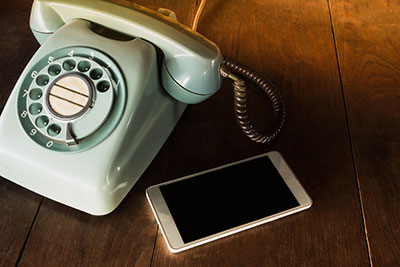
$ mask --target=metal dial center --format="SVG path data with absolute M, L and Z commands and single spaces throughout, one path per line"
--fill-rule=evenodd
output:
M 51 112 L 58 117 L 66 119 L 70 119 L 75 118 L 83 114 L 91 105 L 93 92 L 92 91 L 92 87 L 88 81 L 85 78 L 78 74 L 67 74 L 56 80 L 49 88 L 47 100 L 48 102 L 48 106 Z

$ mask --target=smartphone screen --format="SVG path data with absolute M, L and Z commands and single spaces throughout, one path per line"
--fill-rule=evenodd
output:
M 290 210 L 303 206 L 307 203 L 311 206 L 311 200 L 306 196 L 307 201 L 301 200 L 305 198 L 294 195 L 306 194 L 293 175 L 285 180 L 283 176 L 290 176 L 291 172 L 282 159 L 276 160 L 275 164 L 271 161 L 270 154 L 226 166 L 197 174 L 188 178 L 184 178 L 177 181 L 159 185 L 158 188 L 163 200 L 184 244 L 190 243 L 241 226 Z M 279 163 L 279 168 L 286 167 L 280 174 L 275 165 Z

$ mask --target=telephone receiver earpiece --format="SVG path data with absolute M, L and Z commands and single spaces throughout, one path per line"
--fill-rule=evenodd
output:
M 161 49 L 164 55 L 161 71 L 161 82 L 168 93 L 181 102 L 193 104 L 203 101 L 215 93 L 220 87 L 223 79 L 219 73 L 219 68 L 222 61 L 222 56 L 218 47 L 212 42 L 203 36 L 174 20 L 149 9 L 131 3 L 127 1 L 89 0 L 84 1 L 74 0 L 58 0 L 54 1 L 35 0 L 32 8 L 30 26 L 37 40 L 42 43 L 62 26 L 75 19 L 87 20 L 121 33 L 146 40 L 154 44 Z

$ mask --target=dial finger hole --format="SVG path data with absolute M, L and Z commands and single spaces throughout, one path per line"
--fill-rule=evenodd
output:
M 48 84 L 49 80 L 49 76 L 45 74 L 41 74 L 43 75 L 39 75 L 36 79 L 36 83 L 40 86 L 43 86 Z
M 57 64 L 54 64 L 50 66 L 49 65 L 48 72 L 51 76 L 55 76 L 59 74 L 61 71 L 61 66 Z
M 110 83 L 108 81 L 104 80 L 104 81 L 99 82 L 96 87 L 99 92 L 106 92 L 110 87 Z
M 42 90 L 38 88 L 36 88 L 32 89 L 29 93 L 29 97 L 33 100 L 39 100 L 42 96 L 43 95 Z
M 63 63 L 63 66 L 64 70 L 69 71 L 73 70 L 75 67 L 76 66 L 76 62 L 73 60 L 71 59 L 67 59 L 69 60 L 65 60 Z
M 103 75 L 103 71 L 101 69 L 97 68 L 93 69 L 90 73 L 90 77 L 94 80 L 97 80 L 101 78 Z
M 91 67 L 91 63 L 88 61 L 81 61 L 78 65 L 78 70 L 82 72 L 87 72 Z
M 47 131 L 50 136 L 54 136 L 53 137 L 58 135 L 59 133 L 60 135 L 61 130 L 61 126 L 60 126 L 57 124 L 52 124 L 48 127 Z
M 43 109 L 43 106 L 39 103 L 34 103 L 29 106 L 29 112 L 33 115 L 37 115 L 41 113 Z
M 43 116 L 38 117 L 35 122 L 36 126 L 40 128 L 43 128 L 47 126 L 49 122 L 49 118 L 48 117 L 43 115 Z

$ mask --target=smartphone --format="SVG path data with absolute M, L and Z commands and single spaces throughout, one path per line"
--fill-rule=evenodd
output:
M 279 152 L 274 151 L 201 172 L 149 187 L 146 191 L 146 195 L 160 228 L 169 250 L 174 253 L 182 251 L 274 220 L 307 209 L 312 205 L 312 201 L 300 183 Z

